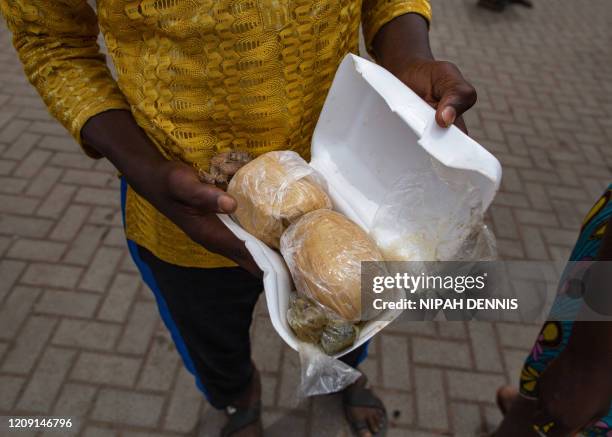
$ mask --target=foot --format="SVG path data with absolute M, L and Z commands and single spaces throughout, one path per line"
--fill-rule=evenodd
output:
M 382 431 L 386 426 L 386 413 L 381 401 L 371 393 L 365 395 L 371 399 L 363 399 L 366 388 L 367 384 L 367 378 L 363 375 L 354 383 L 343 391 L 343 399 L 345 412 L 347 419 L 356 435 L 360 437 L 371 437 Z
M 503 415 L 506 416 L 517 399 L 519 395 L 517 389 L 511 386 L 507 385 L 499 388 L 497 392 L 497 403 L 498 407 Z
M 263 437 L 263 430 L 261 418 L 261 381 L 259 372 L 255 369 L 250 385 L 240 397 L 234 401 L 232 405 L 226 408 L 226 412 L 228 419 L 221 433 L 222 437 Z

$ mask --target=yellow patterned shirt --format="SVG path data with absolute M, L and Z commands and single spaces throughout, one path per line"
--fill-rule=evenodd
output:
M 335 71 L 344 55 L 358 50 L 358 28 L 362 22 L 367 45 L 382 25 L 402 14 L 414 12 L 430 19 L 429 0 L 97 0 L 97 16 L 85 0 L 0 0 L 0 9 L 6 18 L 28 78 L 38 90 L 53 115 L 80 141 L 80 130 L 89 117 L 114 107 L 130 109 L 141 126 L 166 158 L 185 161 L 198 169 L 207 169 L 210 157 L 220 151 L 244 148 L 255 154 L 280 149 L 295 150 L 307 158 L 312 133 Z M 229 260 L 204 250 L 137 194 L 128 189 L 126 209 L 126 237 L 147 248 L 162 260 L 183 266 L 216 267 L 233 265 Z M 117 73 L 117 82 L 112 78 L 96 43 L 99 23 Z

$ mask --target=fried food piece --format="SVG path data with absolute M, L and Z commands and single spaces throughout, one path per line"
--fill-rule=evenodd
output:
M 201 171 L 199 173 L 200 180 L 205 183 L 214 185 L 225 190 L 233 176 L 235 175 L 237 171 L 253 159 L 251 155 L 245 151 L 230 151 L 228 152 L 223 152 L 216 155 L 210 160 L 209 172 Z

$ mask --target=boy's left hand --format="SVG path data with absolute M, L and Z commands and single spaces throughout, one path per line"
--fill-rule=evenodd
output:
M 457 67 L 449 62 L 430 59 L 414 60 L 396 73 L 397 77 L 434 108 L 436 109 L 436 121 L 442 127 L 448 127 L 455 124 L 467 134 L 467 129 L 461 115 L 469 109 L 476 103 L 477 97 L 476 90 L 463 76 Z
M 463 76 L 458 68 L 450 62 L 435 60 L 429 46 L 428 23 L 422 16 L 412 13 L 408 13 L 395 18 L 383 26 L 376 35 L 372 43 L 372 52 L 378 63 L 387 69 L 428 103 L 436 109 L 436 121 L 442 127 L 448 127 L 454 124 L 467 133 L 466 127 L 461 115 L 469 109 L 476 103 L 477 97 L 476 90 Z

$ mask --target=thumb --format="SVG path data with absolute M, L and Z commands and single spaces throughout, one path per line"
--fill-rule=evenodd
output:
M 226 213 L 232 213 L 237 208 L 237 203 L 235 199 L 224 191 L 218 188 L 213 185 L 202 183 L 193 169 L 187 166 L 182 166 L 173 169 L 168 176 L 168 187 L 171 194 L 175 199 L 187 205 L 197 209 L 203 212 Z
M 469 109 L 476 103 L 477 97 L 475 89 L 467 83 L 463 83 L 450 88 L 443 94 L 437 107 L 436 116 L 437 123 L 442 127 L 449 127 L 455 123 L 456 119 Z

